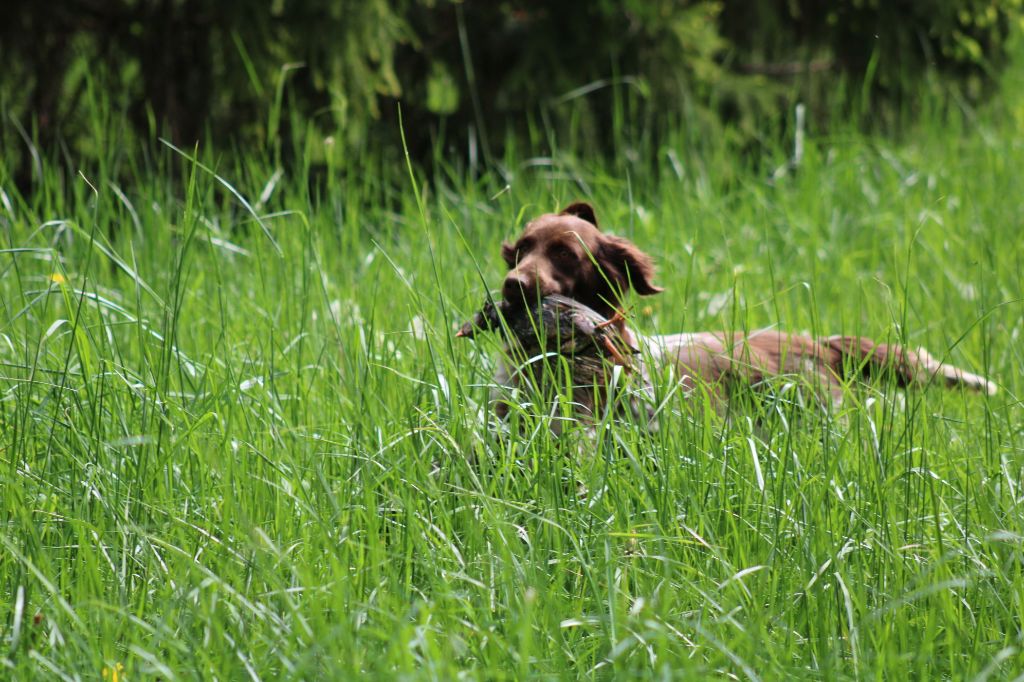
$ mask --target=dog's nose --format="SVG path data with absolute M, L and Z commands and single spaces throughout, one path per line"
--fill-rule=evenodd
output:
M 504 279 L 502 293 L 505 300 L 511 303 L 521 303 L 526 301 L 535 287 L 533 283 L 524 275 L 517 273 L 511 273 Z

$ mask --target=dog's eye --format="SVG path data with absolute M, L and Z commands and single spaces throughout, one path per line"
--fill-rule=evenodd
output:
M 550 256 L 554 261 L 561 263 L 568 263 L 575 260 L 575 255 L 571 249 L 564 246 L 556 247 L 551 251 Z

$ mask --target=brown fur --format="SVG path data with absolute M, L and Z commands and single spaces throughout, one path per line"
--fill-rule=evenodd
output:
M 516 242 L 502 244 L 502 255 L 510 269 L 503 282 L 503 295 L 507 301 L 512 302 L 555 294 L 560 294 L 577 300 L 609 318 L 621 306 L 624 292 L 631 287 L 643 296 L 658 293 L 663 289 L 652 284 L 654 270 L 651 258 L 627 240 L 604 234 L 598 229 L 592 208 L 587 204 L 575 203 L 558 214 L 546 214 L 530 222 Z
M 646 348 L 650 357 L 657 362 L 671 363 L 685 388 L 694 388 L 699 382 L 713 387 L 728 386 L 737 380 L 753 385 L 773 376 L 797 375 L 837 399 L 841 394 L 841 383 L 889 374 L 895 376 L 898 386 L 921 385 L 936 379 L 949 386 L 961 386 L 994 394 L 995 386 L 985 378 L 939 362 L 924 349 L 913 350 L 897 345 L 877 343 L 864 337 L 835 336 L 816 339 L 807 336 L 767 330 L 744 333 L 703 332 L 640 338 L 618 321 L 624 338 Z M 593 208 L 587 203 L 574 203 L 558 214 L 545 214 L 530 222 L 515 242 L 502 244 L 502 255 L 509 268 L 502 286 L 503 297 L 512 305 L 557 293 L 577 300 L 609 318 L 622 309 L 625 295 L 630 287 L 640 295 L 652 295 L 664 290 L 653 283 L 654 269 L 651 258 L 628 240 L 605 234 L 599 229 Z

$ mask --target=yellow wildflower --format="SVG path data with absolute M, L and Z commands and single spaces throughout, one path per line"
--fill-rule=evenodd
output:
M 110 680 L 110 682 L 124 682 L 123 674 L 124 666 L 119 661 L 111 668 L 104 667 L 101 673 L 104 680 Z

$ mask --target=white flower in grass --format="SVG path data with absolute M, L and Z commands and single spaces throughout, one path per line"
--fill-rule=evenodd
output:
M 412 318 L 410 325 L 410 331 L 415 339 L 421 341 L 426 339 L 425 323 L 423 319 L 420 315 L 417 315 Z

